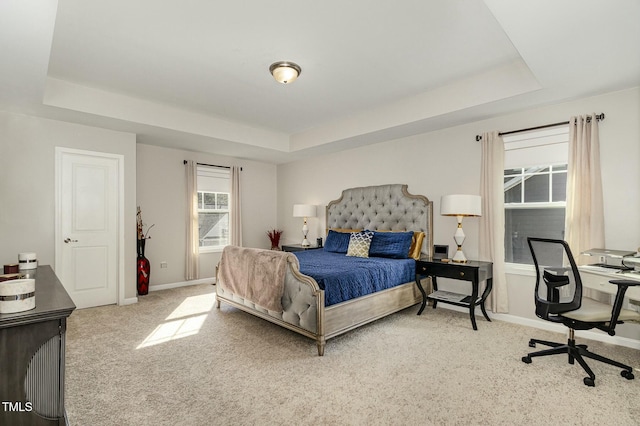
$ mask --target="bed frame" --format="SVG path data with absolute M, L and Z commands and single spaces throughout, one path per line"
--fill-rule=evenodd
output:
M 323 356 L 326 340 L 421 302 L 422 297 L 413 281 L 395 287 L 326 307 L 324 305 L 324 293 L 313 278 L 300 273 L 297 261 L 291 254 L 285 278 L 284 293 L 282 299 L 283 312 L 268 311 L 229 291 L 224 282 L 217 281 L 216 289 L 218 309 L 222 302 L 316 340 L 318 355 Z M 329 203 L 326 208 L 327 229 L 363 229 L 387 231 L 421 231 L 425 233 L 422 252 L 431 256 L 433 248 L 433 203 L 424 196 L 408 194 L 407 185 L 394 184 L 353 188 L 344 190 L 340 198 Z

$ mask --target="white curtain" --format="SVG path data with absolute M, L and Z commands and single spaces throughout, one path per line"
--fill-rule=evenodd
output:
M 230 217 L 231 239 L 231 245 L 238 246 L 242 246 L 242 232 L 241 209 L 241 172 L 242 168 L 237 166 L 231 166 L 231 208 Z
M 571 117 L 569 124 L 569 152 L 567 178 L 567 188 L 565 238 L 578 264 L 586 263 L 580 254 L 584 251 L 593 248 L 605 248 L 603 200 L 601 176 L 598 126 L 597 117 L 593 114 L 583 116 Z
M 497 131 L 482 134 L 482 157 L 480 187 L 480 194 L 482 198 L 482 216 L 480 217 L 479 248 L 480 259 L 493 262 L 493 288 L 488 300 L 488 306 L 494 313 L 508 313 L 508 291 L 505 272 L 505 256 L 504 241 L 505 225 L 504 202 L 504 141 Z
M 186 172 L 186 227 L 187 231 L 186 246 L 186 265 L 185 276 L 186 280 L 194 280 L 199 278 L 199 234 L 198 211 L 197 174 L 197 163 L 188 159 L 185 166 Z

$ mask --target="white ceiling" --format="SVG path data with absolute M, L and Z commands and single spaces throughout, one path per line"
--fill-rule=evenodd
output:
M 137 133 L 139 142 L 280 163 L 328 152 L 470 122 L 508 112 L 640 85 L 640 0 L 605 2 L 598 0 L 476 0 L 318 1 L 306 0 L 188 1 L 126 0 L 3 0 L 0 4 L 0 102 L 0 107 L 42 116 Z M 268 72 L 270 63 L 288 59 L 302 66 L 301 78 L 289 85 L 276 84 Z

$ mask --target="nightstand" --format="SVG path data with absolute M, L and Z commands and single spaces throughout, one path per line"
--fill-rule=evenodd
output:
M 424 258 L 416 261 L 416 283 L 423 296 L 423 300 L 418 315 L 422 313 L 426 305 L 426 300 L 432 300 L 434 310 L 439 302 L 468 308 L 473 329 L 477 330 L 475 315 L 475 306 L 479 306 L 485 318 L 490 321 L 486 311 L 484 303 L 492 288 L 492 262 L 476 261 L 467 261 L 466 263 L 446 262 Z M 437 277 L 461 280 L 471 282 L 472 290 L 471 295 L 467 295 L 438 290 Z M 419 280 L 425 276 L 431 277 L 434 291 L 427 296 Z M 481 296 L 479 298 L 479 284 L 482 280 L 487 282 Z
M 300 244 L 291 244 L 287 245 L 282 245 L 281 247 L 283 251 L 288 252 L 294 252 L 301 251 L 318 249 L 322 249 L 322 247 L 314 246 L 307 246 L 305 247 Z

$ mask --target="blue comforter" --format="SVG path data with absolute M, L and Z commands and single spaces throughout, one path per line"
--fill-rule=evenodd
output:
M 299 260 L 301 272 L 315 279 L 321 289 L 325 290 L 325 306 L 328 306 L 386 289 L 415 280 L 415 259 L 394 259 L 374 257 L 369 258 L 349 257 L 341 253 L 328 252 L 319 249 L 294 252 Z

